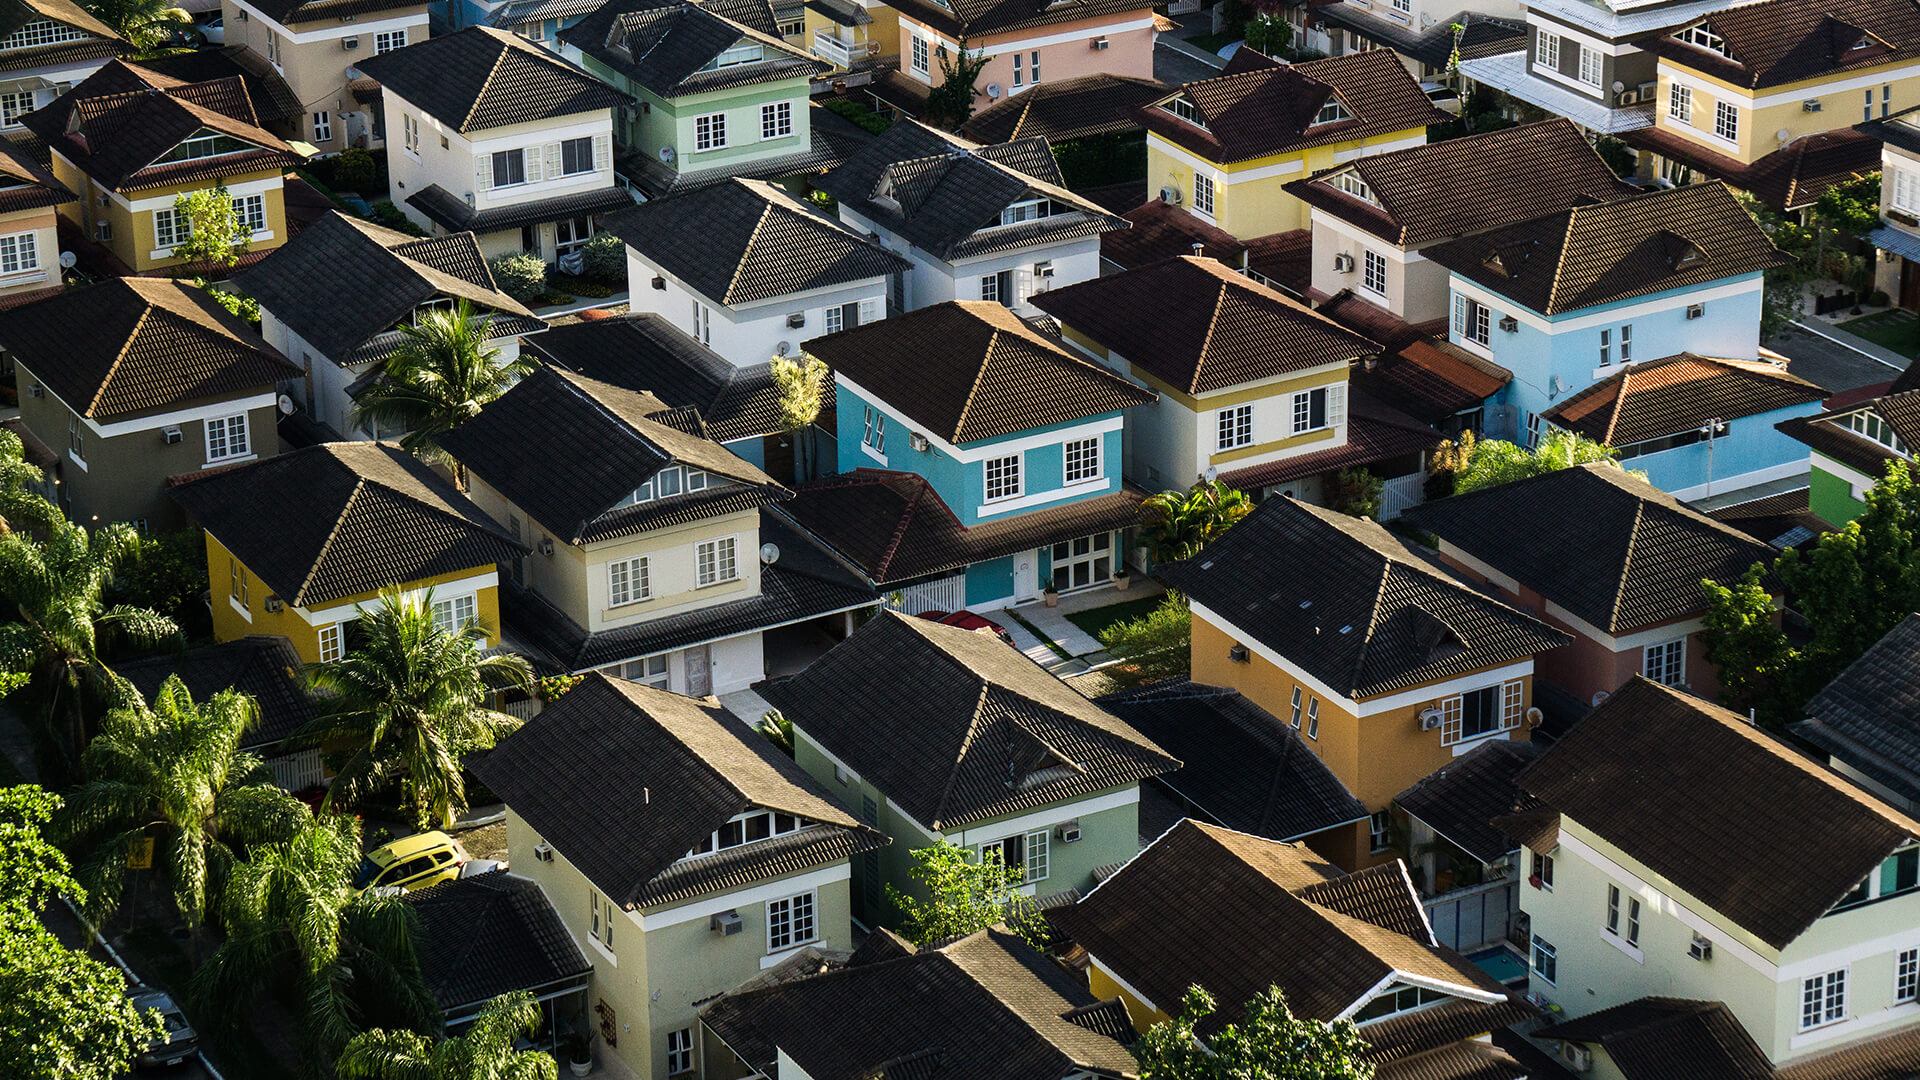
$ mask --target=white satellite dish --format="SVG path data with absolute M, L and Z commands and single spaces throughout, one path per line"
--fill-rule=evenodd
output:
M 765 565 L 771 565 L 778 561 L 780 553 L 776 544 L 769 542 L 760 546 L 760 561 Z
M 61 251 L 59 254 L 59 265 L 65 269 L 71 269 L 77 264 L 77 257 L 75 253 L 71 251 Z
M 668 145 L 663 145 L 658 152 L 658 156 L 663 163 L 670 163 L 674 160 L 675 152 L 672 146 Z
M 278 394 L 276 401 L 277 407 L 281 414 L 286 415 L 292 415 L 295 408 L 295 404 L 292 398 L 286 394 Z
M 989 98 L 997 100 L 1003 92 L 1002 87 L 996 83 L 989 83 L 985 88 L 986 93 Z
M 775 347 L 775 355 L 778 357 L 784 357 L 788 356 L 792 348 L 791 344 L 786 341 L 779 341 Z
M 1209 465 L 1204 474 L 1205 482 L 1212 483 L 1218 479 L 1219 471 L 1216 466 Z

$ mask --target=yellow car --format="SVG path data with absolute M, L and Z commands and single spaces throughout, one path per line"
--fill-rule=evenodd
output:
M 457 878 L 471 857 L 459 842 L 443 832 L 433 831 L 396 839 L 366 854 L 353 882 L 357 892 L 371 889 L 411 891 Z

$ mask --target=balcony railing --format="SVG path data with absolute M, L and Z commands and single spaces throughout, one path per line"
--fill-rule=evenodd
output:
M 854 62 L 875 54 L 879 45 L 875 41 L 853 41 L 841 38 L 823 29 L 815 29 L 811 50 L 814 54 L 840 68 L 851 68 Z

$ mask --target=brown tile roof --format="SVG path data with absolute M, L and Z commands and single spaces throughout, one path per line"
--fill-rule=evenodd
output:
M 1284 186 L 1297 198 L 1402 247 L 1411 248 L 1437 240 L 1453 238 L 1634 192 L 1609 169 L 1570 120 L 1554 119 L 1356 159 Z M 1354 173 L 1368 186 L 1375 202 L 1364 201 L 1333 186 L 1335 176 Z M 1512 182 L 1517 175 L 1529 178 L 1527 183 Z
M 1325 296 L 1316 291 L 1307 292 L 1307 298 L 1315 303 L 1317 311 L 1356 332 L 1380 342 L 1389 351 L 1396 352 L 1417 341 L 1443 339 L 1447 336 L 1447 319 L 1441 318 L 1418 324 L 1410 324 L 1384 307 L 1360 296 L 1351 288 L 1344 288 L 1330 296 Z M 1488 371 L 1505 372 L 1504 368 L 1488 364 Z
M 1650 1080 L 1681 1075 L 1726 1080 L 1771 1080 L 1775 1073 L 1771 1063 L 1729 1009 L 1721 1002 L 1658 997 L 1646 997 L 1545 1027 L 1535 1033 L 1537 1038 L 1599 1044 L 1626 1080 Z
M 1630 145 L 1680 162 L 1750 193 L 1775 210 L 1797 210 L 1815 203 L 1827 190 L 1877 171 L 1880 163 L 1880 139 L 1847 128 L 1802 136 L 1748 164 L 1656 126 L 1623 133 L 1620 138 Z
M 1476 408 L 1512 380 L 1510 372 L 1443 340 L 1422 339 L 1413 341 L 1395 353 L 1387 353 L 1356 376 L 1356 383 L 1373 395 L 1427 423 L 1439 425 L 1461 412 Z
M 195 403 L 269 391 L 280 380 L 297 376 L 300 370 L 264 341 L 256 331 L 211 300 L 203 289 L 170 279 L 117 278 L 92 287 L 72 289 L 0 314 L 0 329 L 13 356 L 66 405 L 86 417 L 102 421 L 166 411 Z
M 519 559 L 528 549 L 510 537 L 452 485 L 396 444 L 339 441 L 306 447 L 170 487 L 170 495 L 288 605 L 309 607 L 439 575 L 473 570 Z M 258 511 L 267 505 L 277 508 L 270 520 Z
M 1004 520 L 964 527 L 925 478 L 909 473 L 860 468 L 849 473 L 823 478 L 799 489 L 781 510 L 862 570 L 877 585 L 907 581 L 1064 540 L 1143 524 L 1145 492 L 1128 484 L 1113 493 L 1013 515 Z
M 554 54 L 512 34 L 485 26 L 472 26 L 449 35 L 436 37 L 359 61 L 358 68 L 389 91 L 409 101 L 450 128 L 463 133 L 615 109 L 631 100 L 605 83 Z
M 1343 446 L 1284 458 L 1263 464 L 1223 472 L 1219 478 L 1233 488 L 1253 490 L 1350 467 L 1383 462 L 1432 449 L 1445 438 L 1432 427 L 1355 389 L 1348 393 L 1346 442 Z
M 472 765 L 473 770 L 520 817 L 603 893 L 629 910 L 843 860 L 855 853 L 885 846 L 887 838 L 856 820 L 815 781 L 735 715 L 720 707 L 592 671 L 574 688 Z M 778 811 L 813 823 L 795 833 L 691 858 L 690 853 L 730 818 L 754 808 Z
M 1434 107 L 1391 49 L 1374 51 L 1283 66 L 1260 67 L 1185 84 L 1177 93 L 1195 106 L 1205 126 L 1191 124 L 1152 104 L 1134 110 L 1140 125 L 1209 161 L 1223 164 L 1338 142 L 1350 141 L 1447 122 L 1452 117 Z M 1312 122 L 1323 105 L 1337 96 L 1351 118 L 1319 124 Z
M 1247 241 L 1246 263 L 1249 271 L 1295 296 L 1305 297 L 1309 291 L 1311 278 L 1312 232 L 1304 228 L 1255 237 Z
M 1002 143 L 1025 137 L 1038 136 L 1055 143 L 1107 133 L 1140 130 L 1140 123 L 1131 115 L 1134 107 L 1163 98 L 1173 87 L 1153 79 L 1099 72 L 1074 78 L 1046 82 L 979 110 L 960 129 L 961 135 L 980 143 Z
M 1542 314 L 1557 314 L 1760 271 L 1787 262 L 1723 184 L 1714 182 L 1658 191 L 1577 208 L 1424 249 L 1422 254 L 1453 272 Z
M 1829 421 L 1825 416 L 1792 418 L 1775 424 L 1775 429 L 1807 445 L 1811 450 L 1876 479 L 1884 475 L 1888 462 L 1896 461 L 1907 462 L 1904 457 L 1883 445 Z
M 1379 351 L 1379 345 L 1217 261 L 1189 255 L 1037 294 L 1031 302 L 1066 326 L 1096 340 L 1161 381 L 1187 394 L 1198 394 L 1354 359 Z
M 1899 846 L 1920 835 L 1920 824 L 1729 710 L 1637 676 L 1578 724 L 1519 778 L 1519 788 L 1777 949 L 1783 949 L 1806 931 Z M 1788 879 L 1774 872 L 1768 852 L 1796 851 L 1796 872 Z
M 1696 430 L 1712 420 L 1729 421 L 1822 400 L 1826 391 L 1772 363 L 1707 357 L 1684 353 L 1668 358 L 1636 364 L 1581 391 L 1542 414 L 1548 421 L 1617 447 Z
M 996 637 L 883 610 L 854 633 L 796 675 L 762 684 L 758 690 L 799 728 L 926 828 L 942 831 L 1123 786 L 1177 770 L 1181 764 L 1139 732 Z M 909 712 L 916 720 L 903 729 L 895 719 Z
M 1066 23 L 1074 23 L 1103 18 L 1116 18 L 1136 13 L 1151 14 L 1151 0 L 984 0 L 901 0 L 898 10 L 904 15 L 948 35 L 965 35 L 977 38 L 989 34 L 1003 34 Z M 1097 31 L 1090 27 L 1083 31 L 1086 37 L 1097 36 Z
M 1920 9 L 1906 0 L 1768 0 L 1712 13 L 1679 29 L 1704 25 L 1725 42 L 1726 55 L 1680 40 L 1677 32 L 1648 40 L 1643 45 L 1667 62 L 1692 69 L 1740 87 L 1757 89 L 1845 73 L 1859 73 L 1920 56 Z
M 836 372 L 899 411 L 938 438 L 961 445 L 1060 423 L 1071 422 L 1152 402 L 1157 396 L 1030 328 L 1007 307 L 988 301 L 951 301 L 807 341 L 803 347 Z M 905 356 L 915 357 L 912 366 L 899 362 Z
M 1506 815 L 1516 803 L 1516 777 L 1540 755 L 1545 742 L 1500 739 L 1482 743 L 1395 796 L 1394 804 L 1482 863 L 1490 863 L 1517 849 L 1520 841 L 1492 824 L 1494 818 Z
M 76 201 L 78 197 L 26 151 L 5 136 L 0 136 L 0 213 L 60 205 Z
M 1064 933 L 1161 1010 L 1176 1011 L 1188 985 L 1201 984 L 1217 999 L 1220 1009 L 1202 1025 L 1209 1032 L 1240 1019 L 1245 1002 L 1271 985 L 1281 988 L 1296 1016 L 1325 1021 L 1348 1015 L 1396 973 L 1443 985 L 1459 999 L 1484 1005 L 1505 1003 L 1505 993 L 1492 979 L 1456 953 L 1437 945 L 1428 930 L 1416 937 L 1367 920 L 1368 911 L 1324 890 L 1343 874 L 1304 846 L 1276 842 L 1188 820 L 1181 821 L 1074 906 L 1048 912 L 1049 919 Z M 1402 870 L 1398 887 L 1405 893 L 1401 907 L 1419 903 Z M 1207 882 L 1207 903 L 1192 902 L 1194 882 Z
M 1195 244 L 1203 245 L 1203 256 L 1235 266 L 1240 266 L 1247 245 L 1225 231 L 1205 222 L 1182 208 L 1152 198 L 1122 215 L 1132 227 L 1103 234 L 1101 238 L 1101 257 L 1125 270 L 1183 255 L 1191 255 Z M 1143 194 L 1145 187 L 1136 184 Z

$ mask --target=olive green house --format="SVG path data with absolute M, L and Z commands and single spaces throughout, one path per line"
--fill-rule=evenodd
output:
M 1139 852 L 1139 781 L 1178 770 L 1180 763 L 1125 723 L 995 637 L 885 610 L 800 673 L 757 688 L 793 725 L 796 762 L 856 813 L 895 841 L 885 850 L 872 849 L 855 861 L 853 911 L 867 927 L 891 924 L 899 915 L 886 904 L 886 886 L 924 895 L 910 874 L 913 851 L 946 841 L 979 858 L 990 852 L 1021 873 L 1020 892 L 1038 898 L 1091 887 L 1096 869 L 1124 862 Z

